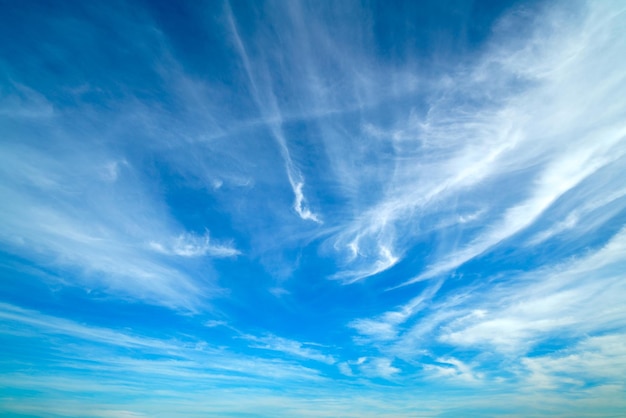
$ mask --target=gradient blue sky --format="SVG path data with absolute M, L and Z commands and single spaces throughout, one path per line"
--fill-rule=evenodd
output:
M 0 1 L 0 416 L 160 417 L 218 416 L 317 417 L 626 416 L 626 1 L 275 1 Z

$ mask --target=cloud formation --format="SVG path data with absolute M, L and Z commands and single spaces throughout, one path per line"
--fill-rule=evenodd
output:
M 81 2 L 51 7 L 37 1 L 6 7 L 0 18 L 0 34 L 11 40 L 0 51 L 0 239 L 0 411 L 7 414 L 77 416 L 149 416 L 238 415 L 285 416 L 483 416 L 624 415 L 626 300 L 626 109 L 626 7 L 620 1 L 526 2 L 269 2 L 212 4 L 123 2 L 110 5 Z

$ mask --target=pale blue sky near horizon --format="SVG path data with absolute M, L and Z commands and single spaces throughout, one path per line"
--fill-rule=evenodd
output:
M 626 48 L 626 3 L 622 1 L 179 1 L 0 1 L 0 416 L 33 417 L 249 416 L 292 417 L 623 416 L 626 412 Z

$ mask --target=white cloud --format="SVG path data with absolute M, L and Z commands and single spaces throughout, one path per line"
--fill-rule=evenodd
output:
M 557 162 L 550 164 L 548 168 L 541 176 L 531 197 L 523 202 L 507 209 L 501 220 L 488 228 L 486 232 L 471 242 L 464 248 L 446 255 L 444 259 L 429 267 L 426 271 L 415 278 L 403 283 L 406 285 L 427 279 L 449 271 L 459 266 L 484 252 L 535 222 L 542 213 L 560 197 L 603 166 L 620 156 L 620 152 L 604 144 L 606 149 L 599 158 L 594 159 L 594 147 L 588 146 L 578 152 L 558 158 Z M 618 132 L 609 137 L 609 141 L 614 143 L 621 140 L 626 131 Z
M 375 357 L 373 358 L 363 358 L 363 361 L 357 362 L 360 372 L 369 377 L 391 379 L 402 370 L 392 365 L 392 359 L 381 357 Z
M 184 233 L 173 239 L 167 248 L 160 243 L 150 242 L 150 247 L 156 251 L 164 254 L 177 255 L 183 257 L 198 257 L 207 255 L 213 257 L 232 257 L 240 254 L 239 251 L 232 247 L 224 245 L 218 245 L 211 243 L 208 232 L 201 236 L 191 233 Z
M 617 214 L 623 207 L 620 201 L 626 194 L 626 189 L 622 189 L 611 193 L 607 196 L 599 196 L 591 200 L 587 201 L 567 214 L 563 220 L 557 222 L 548 228 L 538 233 L 529 240 L 528 245 L 533 246 L 538 245 L 551 238 L 565 232 L 573 230 L 580 235 L 596 228 L 604 223 Z M 600 187 L 593 182 L 592 187 Z M 597 211 L 602 208 L 601 214 Z M 615 206 L 612 210 L 610 206 Z
M 95 289 L 126 299 L 132 299 L 183 310 L 197 310 L 215 290 L 210 280 L 199 280 L 207 273 L 199 273 L 193 277 L 183 266 L 172 263 L 153 250 L 189 257 L 207 254 L 214 257 L 226 257 L 236 255 L 238 251 L 225 245 L 216 245 L 208 240 L 208 236 L 200 237 L 185 233 L 170 241 L 171 233 L 178 228 L 168 214 L 163 201 L 149 191 L 140 172 L 128 162 L 109 166 L 111 161 L 124 161 L 123 158 L 110 158 L 106 149 L 95 146 L 91 148 L 85 147 L 72 134 L 59 129 L 50 133 L 59 144 L 73 149 L 72 153 L 53 152 L 37 147 L 30 136 L 19 139 L 10 135 L 0 146 L 0 177 L 3 181 L 0 190 L 0 216 L 5 220 L 0 227 L 0 241 L 6 251 L 39 263 L 52 264 L 73 273 L 64 278 L 66 284 Z M 123 175 L 119 173 L 120 164 L 124 167 Z M 145 242 L 154 242 L 152 249 Z
M 132 132 L 132 142 L 196 192 L 209 193 L 259 251 L 282 251 L 287 241 L 299 250 L 321 240 L 340 268 L 328 276 L 349 284 L 394 269 L 381 279 L 382 287 L 436 278 L 374 301 L 365 317 L 348 322 L 361 356 L 357 361 L 343 361 L 329 349 L 273 335 L 244 337 L 262 356 L 245 356 L 195 340 L 155 340 L 124 331 L 93 327 L 9 306 L 0 307 L 10 334 L 54 344 L 53 337 L 86 345 L 78 355 L 61 343 L 53 347 L 66 356 L 62 365 L 120 376 L 111 384 L 123 394 L 155 379 L 173 385 L 184 399 L 168 409 L 176 413 L 195 412 L 191 403 L 224 412 L 234 405 L 243 413 L 259 413 L 289 404 L 288 417 L 313 412 L 320 415 L 425 415 L 415 409 L 415 389 L 356 393 L 334 384 L 324 398 L 310 388 L 328 383 L 319 371 L 296 362 L 336 364 L 340 372 L 370 389 L 374 386 L 364 378 L 407 379 L 403 364 L 415 369 L 424 364 L 425 375 L 475 382 L 490 378 L 490 361 L 503 361 L 532 385 L 556 388 L 600 378 L 617 393 L 601 399 L 618 399 L 623 392 L 621 331 L 624 326 L 624 231 L 597 251 L 593 249 L 615 229 L 625 206 L 622 179 L 625 158 L 624 7 L 619 3 L 598 2 L 559 14 L 569 4 L 548 5 L 537 18 L 525 22 L 523 35 L 503 22 L 480 56 L 464 57 L 457 66 L 429 76 L 414 67 L 394 68 L 370 61 L 362 40 L 336 38 L 302 3 L 292 2 L 284 10 L 263 9 L 270 31 L 261 31 L 245 46 L 229 8 L 226 19 L 255 103 L 238 102 L 235 110 L 218 108 L 225 102 L 215 89 L 184 74 L 182 67 L 164 58 L 162 77 L 176 105 L 185 109 L 180 121 L 148 105 L 123 105 L 120 118 L 84 113 L 66 115 L 77 128 L 39 126 L 48 141 L 9 133 L 0 148 L 0 239 L 4 250 L 33 261 L 79 272 L 69 278 L 81 286 L 179 309 L 196 310 L 212 292 L 213 276 L 190 268 L 194 257 L 229 257 L 239 254 L 236 248 L 184 230 L 167 207 L 158 179 L 147 181 L 120 144 L 119 132 Z M 598 241 L 570 241 L 590 252 L 581 258 L 562 250 L 551 267 L 522 266 L 528 273 L 481 270 L 476 281 L 459 275 L 444 284 L 451 271 L 501 245 L 520 251 L 537 251 L 554 236 L 583 237 L 599 232 Z M 61 115 L 42 96 L 27 90 L 0 104 L 0 114 L 34 123 Z M 43 373 L 36 376 L 10 375 L 3 379 L 5 387 L 75 390 L 88 383 L 78 378 L 63 380 Z M 285 382 L 311 381 L 306 401 L 244 391 L 245 385 L 270 386 L 275 383 L 284 391 Z M 582 341 L 551 355 L 530 355 L 533 349 L 550 338 Z M 277 59 L 265 47 L 275 41 L 273 32 L 281 34 L 281 53 Z M 123 350 L 158 353 L 159 359 L 137 358 Z M 82 138 L 98 138 L 88 144 L 112 143 L 110 148 L 87 149 Z M 238 389 L 216 393 L 213 382 L 234 384 Z M 112 133 L 80 125 L 86 119 L 97 126 L 112 125 Z M 200 384 L 196 398 L 184 398 L 191 384 Z M 292 223 L 275 210 L 274 202 L 296 220 Z M 269 290 L 278 297 L 288 291 L 282 285 Z M 455 406 L 473 406 L 472 399 L 457 399 Z M 338 388 L 350 394 L 347 401 L 331 392 Z M 400 300 L 393 310 L 384 305 L 387 300 Z M 223 321 L 207 321 L 206 327 L 224 326 Z M 93 361 L 97 346 L 106 354 Z M 438 398 L 430 412 L 442 411 Z M 425 267 L 407 274 L 411 264 Z M 35 414 L 50 410 L 35 404 Z M 431 354 L 434 345 L 447 354 Z
M 204 323 L 204 324 L 206 327 L 213 328 L 221 326 L 228 326 L 228 324 L 226 321 L 218 320 L 209 320 Z
M 315 345 L 308 343 L 304 343 L 293 340 L 271 335 L 260 337 L 249 335 L 244 335 L 243 338 L 252 342 L 251 347 L 279 352 L 304 359 L 317 361 L 328 364 L 332 364 L 336 363 L 336 359 L 332 356 L 323 353 L 319 350 L 312 347 Z
M 331 276 L 331 278 L 340 280 L 346 284 L 351 284 L 389 269 L 397 263 L 401 258 L 393 253 L 386 245 L 378 244 L 378 254 L 373 259 L 374 261 L 367 264 L 361 269 L 349 270 L 343 270 Z M 350 245 L 350 248 L 353 253 L 352 259 L 360 255 L 360 250 L 356 242 L 353 241 Z
M 410 318 L 427 307 L 433 297 L 437 294 L 444 281 L 438 281 L 429 286 L 420 294 L 396 310 L 389 311 L 373 319 L 356 319 L 349 324 L 350 327 L 355 329 L 360 335 L 359 340 L 363 339 L 377 341 L 386 341 L 395 340 L 398 336 L 399 331 L 398 327 Z
M 461 346 L 474 346 L 489 345 L 504 352 L 524 352 L 541 340 L 549 338 L 580 336 L 592 332 L 600 332 L 626 326 L 626 312 L 621 301 L 626 295 L 626 285 L 620 275 L 626 262 L 623 256 L 626 251 L 626 230 L 622 230 L 605 246 L 596 252 L 568 264 L 526 273 L 514 283 L 504 286 L 491 288 L 486 293 L 478 292 L 467 301 L 467 306 L 471 306 L 471 311 L 458 310 L 457 317 L 443 328 L 439 339 L 448 343 Z M 475 315 L 476 309 L 480 309 L 481 315 Z
M 593 182 L 603 169 L 620 160 L 626 154 L 624 116 L 625 100 L 623 62 L 620 52 L 625 46 L 619 29 L 623 26 L 623 14 L 619 6 L 589 4 L 584 12 L 577 9 L 565 12 L 563 5 L 546 9 L 528 25 L 528 33 L 521 39 L 503 24 L 481 57 L 473 63 L 445 76 L 450 82 L 435 80 L 429 93 L 433 99 L 427 112 L 395 112 L 385 128 L 365 121 L 360 139 L 376 150 L 383 141 L 394 149 L 390 155 L 380 152 L 377 166 L 386 168 L 389 159 L 388 175 L 381 173 L 373 178 L 364 173 L 360 183 L 359 170 L 369 168 L 366 159 L 359 160 L 358 147 L 351 165 L 346 164 L 346 151 L 332 160 L 341 176 L 338 180 L 351 179 L 352 189 L 369 187 L 371 199 L 364 199 L 358 194 L 351 198 L 355 215 L 348 216 L 329 240 L 329 248 L 336 249 L 345 263 L 344 270 L 337 274 L 347 276 L 350 283 L 393 267 L 394 263 L 382 264 L 377 252 L 383 246 L 401 258 L 414 242 L 431 239 L 434 225 L 439 229 L 457 229 L 460 239 L 439 242 L 434 261 L 404 285 L 446 274 L 536 224 L 555 203 L 566 204 L 584 182 Z M 476 212 L 476 206 L 491 223 L 463 231 L 461 214 Z M 615 182 L 603 184 L 588 197 L 594 201 L 615 191 Z M 516 184 L 516 191 L 509 189 L 509 184 Z
M 43 95 L 29 87 L 21 84 L 12 83 L 9 85 L 10 91 L 4 91 L 0 90 L 0 116 L 14 118 L 37 119 L 49 119 L 55 116 L 55 110 L 53 104 Z M 4 89 L 8 89 L 5 84 Z
M 0 303 L 0 315 L 6 323 L 19 324 L 19 327 L 13 329 L 12 333 L 19 335 L 36 335 L 40 333 L 48 335 L 59 334 L 82 340 L 101 344 L 127 348 L 142 348 L 146 350 L 166 351 L 175 348 L 171 341 L 136 336 L 115 330 L 106 328 L 88 326 L 66 319 L 48 315 L 32 310 L 25 309 L 5 303 Z M 36 332 L 32 334 L 25 330 L 33 328 Z M 6 328 L 5 333 L 10 332 Z
M 438 375 L 476 381 L 493 378 L 490 373 L 498 373 L 499 367 L 493 364 L 506 364 L 510 371 L 525 370 L 523 364 L 533 365 L 532 361 L 523 360 L 530 352 L 546 343 L 574 341 L 592 336 L 604 335 L 626 327 L 626 312 L 623 301 L 626 296 L 626 285 L 622 272 L 626 267 L 626 229 L 623 229 L 601 248 L 563 263 L 505 277 L 487 278 L 479 283 L 437 296 L 442 280 L 406 304 L 375 317 L 355 320 L 348 325 L 357 331 L 356 343 L 369 345 L 387 356 L 393 356 L 408 362 L 424 362 L 424 358 L 432 358 L 431 349 L 478 353 L 470 355 L 472 367 L 479 366 L 483 371 L 476 373 L 453 362 L 444 361 L 452 356 L 442 356 L 434 362 L 426 361 L 426 370 Z M 534 372 L 537 379 L 543 378 L 539 372 Z
M 279 298 L 286 295 L 290 294 L 290 292 L 286 289 L 282 287 L 274 287 L 269 289 L 269 292 L 276 297 Z
M 435 377 L 454 380 L 469 383 L 479 383 L 483 377 L 482 373 L 474 372 L 471 366 L 456 358 L 452 357 L 435 358 L 436 364 L 425 364 L 424 369 Z
M 294 163 L 282 127 L 283 117 L 274 92 L 270 72 L 265 62 L 254 62 L 254 68 L 248 52 L 240 36 L 235 18 L 228 4 L 226 10 L 228 24 L 232 35 L 233 41 L 247 75 L 252 92 L 259 111 L 272 133 L 284 162 L 287 176 L 294 195 L 294 201 L 293 208 L 302 219 L 321 223 L 319 216 L 311 211 L 306 204 L 306 200 L 303 192 L 304 178 Z
M 343 362 L 338 364 L 338 368 L 341 373 L 346 376 L 350 376 L 349 377 L 353 376 L 353 372 L 351 367 L 350 366 L 347 362 Z
M 582 389 L 589 381 L 594 381 L 598 385 L 615 385 L 626 390 L 626 339 L 626 335 L 610 333 L 606 335 L 591 337 L 584 339 L 572 347 L 547 355 L 522 358 L 524 382 L 528 387 L 546 389 L 559 389 L 564 386 L 575 385 Z
M 144 384 L 147 375 L 160 379 L 166 379 L 173 384 L 178 384 L 216 381 L 247 382 L 279 379 L 292 380 L 317 380 L 322 379 L 318 371 L 285 360 L 241 355 L 182 335 L 176 336 L 147 337 L 138 333 L 88 325 L 7 304 L 0 304 L 0 317 L 5 325 L 2 333 L 17 338 L 24 338 L 36 345 L 42 344 L 42 357 L 52 346 L 54 361 L 66 368 L 96 371 L 101 374 L 107 371 L 116 375 L 123 374 L 129 384 Z M 298 353 L 298 347 L 294 347 L 289 340 L 275 340 L 275 344 Z M 300 348 L 303 355 L 311 354 L 317 361 L 330 362 L 330 357 L 317 357 L 315 352 Z M 32 381 L 32 376 L 20 376 L 18 381 Z M 58 381 L 46 379 L 50 384 L 59 388 Z M 145 357 L 154 354 L 154 359 Z
M 302 219 L 307 220 L 311 220 L 316 222 L 321 224 L 321 222 L 317 215 L 312 212 L 308 208 L 305 203 L 305 198 L 302 189 L 304 185 L 303 181 L 299 181 L 292 185 L 295 196 L 294 209 L 299 215 Z

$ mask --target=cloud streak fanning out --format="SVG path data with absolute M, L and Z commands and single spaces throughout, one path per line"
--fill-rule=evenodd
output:
M 219 2 L 213 3 L 73 2 L 53 7 L 40 1 L 5 6 L 0 22 L 0 61 L 0 414 L 34 416 L 292 416 L 621 416 L 626 414 L 626 273 L 626 7 L 621 1 L 575 1 L 445 2 Z

